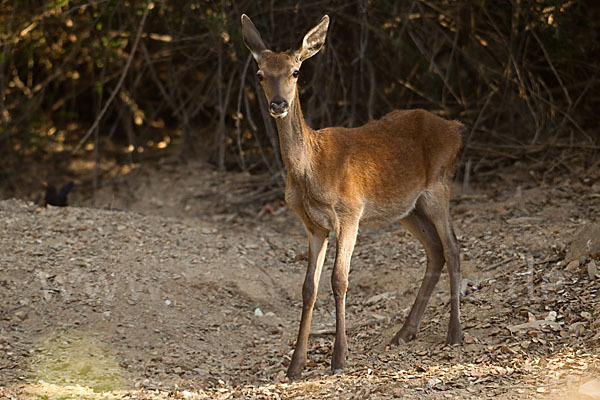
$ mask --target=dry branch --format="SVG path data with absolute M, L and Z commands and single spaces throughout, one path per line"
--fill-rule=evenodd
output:
M 83 138 L 79 142 L 72 153 L 74 154 L 78 152 L 81 147 L 97 127 L 99 123 L 114 99 L 116 95 L 120 90 L 134 57 L 134 55 L 140 40 L 142 31 L 149 11 L 151 3 L 149 0 L 146 4 L 133 46 L 125 66 L 123 69 L 121 76 L 116 86 L 99 114 L 92 125 L 88 130 Z

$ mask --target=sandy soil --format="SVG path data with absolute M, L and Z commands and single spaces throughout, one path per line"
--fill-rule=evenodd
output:
M 269 189 L 252 191 L 257 178 L 244 174 L 217 174 L 203 164 L 171 165 L 140 171 L 102 188 L 94 208 L 80 187 L 73 190 L 70 208 L 44 208 L 26 200 L 8 199 L 0 202 L 0 399 L 164 399 L 244 398 L 287 399 L 339 398 L 344 399 L 547 398 L 600 399 L 600 274 L 600 261 L 593 229 L 600 214 L 599 175 L 583 181 L 563 179 L 550 186 L 525 181 L 475 187 L 466 195 L 455 196 L 452 206 L 457 235 L 461 243 L 463 280 L 462 321 L 465 337 L 462 346 L 444 346 L 449 310 L 449 287 L 445 272 L 434 293 L 416 340 L 396 347 L 387 346 L 411 307 L 423 273 L 425 256 L 420 244 L 397 224 L 361 230 L 353 258 L 347 304 L 347 319 L 350 354 L 345 375 L 329 376 L 334 326 L 334 307 L 329 279 L 335 246 L 330 246 L 313 321 L 308 364 L 302 380 L 288 383 L 284 377 L 297 331 L 307 247 L 305 232 L 295 215 L 277 200 L 266 204 Z

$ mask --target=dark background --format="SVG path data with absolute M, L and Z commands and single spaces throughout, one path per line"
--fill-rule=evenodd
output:
M 241 40 L 240 15 L 247 12 L 273 51 L 298 47 L 304 34 L 326 13 L 332 18 L 324 50 L 304 64 L 299 82 L 306 121 L 314 128 L 336 125 L 358 126 L 395 108 L 424 108 L 440 115 L 465 122 L 471 132 L 457 179 L 485 179 L 501 166 L 522 161 L 538 169 L 540 180 L 599 167 L 600 5 L 596 0 L 478 1 L 413 0 L 399 1 L 153 1 L 31 1 L 9 0 L 0 2 L 0 121 L 0 192 L 4 196 L 30 194 L 44 180 L 62 182 L 73 179 L 92 196 L 98 185 L 118 175 L 163 159 L 184 163 L 192 159 L 206 161 L 208 168 L 249 171 L 279 178 L 282 168 L 276 148 L 277 138 L 273 122 L 264 111 L 264 99 L 255 78 L 256 65 Z

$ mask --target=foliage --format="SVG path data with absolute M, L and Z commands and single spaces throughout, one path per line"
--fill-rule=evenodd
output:
M 471 143 L 519 147 L 539 143 L 557 143 L 567 138 L 568 144 L 593 145 L 598 143 L 598 120 L 594 102 L 599 85 L 600 9 L 593 0 L 530 0 L 495 2 L 488 0 L 420 0 L 398 1 L 379 0 L 282 2 L 238 0 L 206 1 L 159 0 L 153 3 L 136 0 L 52 1 L 3 0 L 1 5 L 0 102 L 0 178 L 8 178 L 12 169 L 28 155 L 75 151 L 98 162 L 98 154 L 114 153 L 130 163 L 141 160 L 145 151 L 180 142 L 181 155 L 205 158 L 220 168 L 269 169 L 274 175 L 282 168 L 277 159 L 277 136 L 272 122 L 264 111 L 263 98 L 254 77 L 255 65 L 241 40 L 239 17 L 244 12 L 251 16 L 269 46 L 278 51 L 299 45 L 302 35 L 327 12 L 332 20 L 325 49 L 303 66 L 300 82 L 302 103 L 309 125 L 319 127 L 330 125 L 356 126 L 396 108 L 423 107 L 450 118 L 462 119 L 472 130 Z

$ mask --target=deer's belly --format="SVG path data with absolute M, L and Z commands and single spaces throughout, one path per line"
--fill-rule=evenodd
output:
M 345 216 L 338 214 L 343 213 L 352 214 L 359 218 L 361 224 L 377 224 L 393 222 L 405 217 L 412 212 L 418 199 L 425 191 L 417 191 L 388 199 L 371 199 L 367 198 L 357 199 L 350 204 L 346 204 L 340 199 L 331 199 L 318 197 L 289 188 L 286 192 L 286 199 L 288 203 L 304 221 L 327 230 L 335 230 L 337 221 L 344 220 Z
M 393 222 L 403 218 L 410 214 L 414 208 L 420 193 L 415 193 L 415 194 L 388 202 L 372 202 L 368 200 L 365 201 L 361 223 L 372 224 Z

